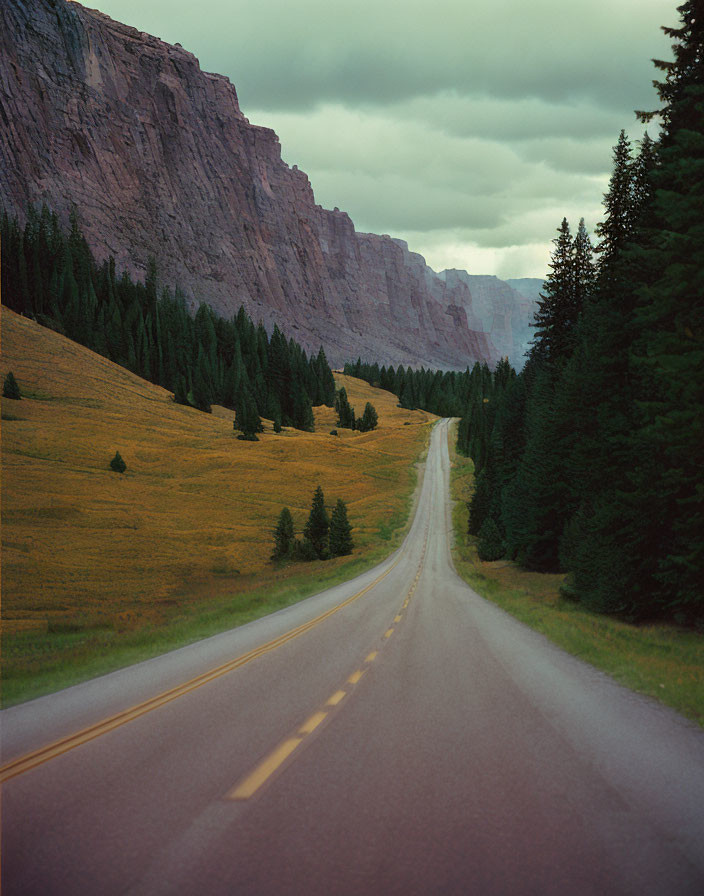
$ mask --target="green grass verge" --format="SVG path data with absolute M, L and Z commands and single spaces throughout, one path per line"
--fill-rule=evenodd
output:
M 418 490 L 418 474 L 413 468 L 404 497 L 404 509 L 380 525 L 376 540 L 361 547 L 356 555 L 324 562 L 294 564 L 272 569 L 263 577 L 237 577 L 237 592 L 210 598 L 206 595 L 195 603 L 184 601 L 175 596 L 169 619 L 159 626 L 144 626 L 132 631 L 121 632 L 105 627 L 93 628 L 65 625 L 42 632 L 32 631 L 2 634 L 2 708 L 35 698 L 161 654 L 244 624 L 296 603 L 321 591 L 347 581 L 370 569 L 387 557 L 399 546 L 410 528 L 411 516 Z M 226 575 L 231 571 L 213 570 L 216 576 Z M 423 449 L 423 457 L 427 452 L 427 444 Z
M 476 591 L 546 637 L 561 648 L 602 670 L 625 686 L 659 700 L 704 727 L 704 639 L 700 633 L 667 625 L 636 626 L 589 612 L 559 596 L 561 576 L 528 572 L 507 561 L 484 563 L 478 558 L 473 537 L 467 535 L 468 512 L 466 505 L 473 487 L 473 463 L 455 453 L 451 444 L 453 464 L 451 490 L 455 503 L 453 513 L 455 536 L 453 555 L 457 572 Z

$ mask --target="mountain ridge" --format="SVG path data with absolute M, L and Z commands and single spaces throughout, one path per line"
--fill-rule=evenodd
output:
M 415 366 L 463 367 L 477 360 L 494 364 L 502 354 L 518 360 L 511 319 L 522 314 L 514 297 L 495 297 L 495 311 L 488 331 L 468 283 L 438 275 L 402 241 L 385 235 L 359 233 L 347 213 L 318 206 L 307 174 L 284 163 L 275 131 L 251 124 L 241 110 L 234 85 L 225 76 L 203 72 L 194 54 L 79 5 L 55 0 L 7 0 L 0 13 L 4 25 L 0 39 L 0 156 L 5 174 L 0 183 L 0 203 L 20 217 L 27 205 L 45 202 L 66 223 L 74 204 L 89 245 L 99 259 L 114 256 L 118 267 L 142 277 L 150 254 L 156 257 L 162 281 L 185 291 L 193 309 L 201 299 L 228 316 L 241 306 L 271 329 L 276 322 L 312 352 L 322 344 L 334 364 L 359 356 Z

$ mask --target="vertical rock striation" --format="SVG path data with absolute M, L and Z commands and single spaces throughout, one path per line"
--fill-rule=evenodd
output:
M 510 351 L 506 327 L 486 329 L 487 315 L 476 309 L 470 285 L 461 277 L 438 276 L 402 242 L 386 236 L 357 233 L 349 215 L 317 206 L 307 175 L 282 161 L 278 138 L 272 130 L 252 125 L 240 110 L 236 90 L 226 77 L 203 72 L 193 54 L 66 0 L 3 0 L 0 10 L 0 203 L 21 217 L 28 204 L 46 203 L 66 222 L 74 204 L 88 242 L 100 260 L 112 254 L 119 269 L 143 276 L 149 254 L 156 257 L 163 282 L 181 287 L 194 307 L 202 299 L 227 316 L 242 305 L 270 328 L 274 321 L 311 351 L 323 345 L 333 363 L 360 356 L 396 364 L 462 367 L 476 360 L 492 362 Z

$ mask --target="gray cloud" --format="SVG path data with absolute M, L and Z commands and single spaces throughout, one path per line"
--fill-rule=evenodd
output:
M 160 0 L 101 0 L 101 9 L 121 20 L 188 48 L 200 58 L 202 68 L 231 76 L 245 113 L 253 122 L 270 126 L 281 136 L 283 159 L 307 171 L 320 204 L 346 209 L 359 229 L 402 236 L 434 266 L 454 266 L 518 276 L 544 274 L 554 232 L 564 214 L 576 225 L 581 215 L 594 227 L 611 166 L 611 150 L 621 128 L 640 136 L 632 109 L 656 107 L 651 56 L 669 57 L 669 42 L 658 26 L 677 22 L 675 3 L 670 0 L 596 0 L 584 5 L 558 0 L 438 0 L 431 6 L 424 0 L 298 0 L 200 0 L 200 4 Z
M 101 8 L 165 38 L 189 46 L 207 67 L 232 76 L 246 104 L 267 109 L 307 109 L 322 101 L 370 102 L 382 105 L 444 90 L 514 99 L 536 97 L 555 102 L 592 102 L 613 109 L 652 103 L 650 56 L 667 53 L 667 41 L 658 28 L 675 20 L 673 4 L 667 0 L 599 0 L 578 4 L 555 0 L 505 0 L 468 3 L 464 0 L 437 0 L 431 7 L 423 0 L 358 0 L 354 3 L 339 0 L 261 1 L 202 0 L 197 4 L 158 0 L 103 0 Z

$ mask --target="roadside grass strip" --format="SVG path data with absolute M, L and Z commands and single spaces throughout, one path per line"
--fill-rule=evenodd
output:
M 515 562 L 504 560 L 483 563 L 478 557 L 475 538 L 467 534 L 468 514 L 467 505 L 474 488 L 473 465 L 470 459 L 459 456 L 454 449 L 454 426 L 449 434 L 452 465 L 451 494 L 455 503 L 453 513 L 454 535 L 453 559 L 458 574 L 484 598 L 496 604 L 528 626 L 541 633 L 562 649 L 605 672 L 621 684 L 669 706 L 704 728 L 704 638 L 702 632 L 669 624 L 637 625 L 591 612 L 561 596 L 559 591 L 564 575 L 522 570 Z
M 258 658 L 307 632 L 331 616 L 366 594 L 391 572 L 400 561 L 399 557 L 392 565 L 367 586 L 336 606 L 305 623 L 231 661 L 223 664 L 184 683 L 69 736 L 18 758 L 0 767 L 0 783 L 7 781 L 75 748 L 115 729 L 192 691 Z

